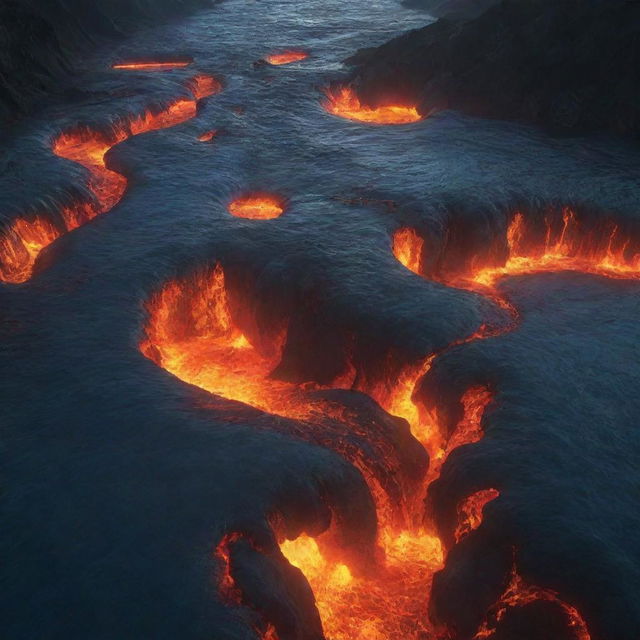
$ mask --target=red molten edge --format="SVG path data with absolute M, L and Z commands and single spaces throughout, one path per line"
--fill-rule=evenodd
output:
M 278 218 L 284 213 L 286 206 L 285 199 L 275 194 L 263 192 L 254 192 L 237 197 L 229 203 L 228 209 L 231 214 L 237 217 L 252 219 L 259 219 L 264 220 Z
M 305 59 L 309 56 L 308 52 L 301 50 L 289 50 L 282 52 L 269 54 L 264 58 L 269 64 L 278 66 L 300 61 Z
M 173 61 L 132 61 L 112 64 L 112 69 L 117 70 L 128 70 L 151 71 L 161 71 L 170 70 L 178 68 L 184 68 L 192 64 L 192 60 L 175 60 Z
M 358 96 L 352 87 L 346 85 L 332 88 L 326 90 L 323 106 L 329 113 L 348 119 L 372 124 L 391 125 L 406 124 L 419 121 L 423 119 L 422 115 L 418 112 L 416 105 L 399 104 L 394 102 L 382 102 L 379 106 L 373 107 L 362 104 Z
M 107 134 L 85 127 L 64 132 L 53 141 L 53 151 L 57 156 L 76 162 L 86 168 L 90 175 L 88 185 L 94 196 L 94 201 L 82 202 L 63 208 L 60 212 L 60 221 L 55 223 L 47 216 L 41 215 L 16 219 L 0 236 L 0 280 L 9 283 L 21 283 L 30 279 L 36 259 L 41 251 L 62 235 L 84 224 L 98 215 L 108 212 L 121 200 L 127 185 L 127 179 L 122 175 L 106 167 L 105 157 L 108 151 L 116 145 L 133 136 L 151 131 L 172 127 L 191 119 L 196 115 L 198 100 L 220 91 L 223 85 L 211 76 L 197 75 L 188 84 L 194 98 L 181 98 L 159 112 L 148 110 L 143 115 L 118 123 Z
M 379 527 L 377 544 L 380 558 L 378 571 L 364 575 L 346 557 L 330 534 L 313 537 L 303 534 L 291 541 L 278 532 L 281 551 L 291 564 L 299 568 L 311 586 L 326 637 L 336 640 L 375 640 L 395 638 L 414 640 L 437 637 L 439 631 L 429 621 L 427 606 L 434 574 L 444 566 L 445 551 L 443 542 L 433 533 L 436 529 L 430 518 L 406 518 L 403 523 L 391 517 L 381 491 L 363 467 L 360 452 L 341 448 L 337 452 L 363 472 L 376 506 Z M 270 413 L 312 423 L 333 409 L 307 395 L 303 386 L 275 379 L 270 375 L 279 362 L 287 333 L 270 338 L 272 344 L 265 344 L 265 337 L 243 334 L 231 311 L 223 267 L 219 264 L 210 272 L 195 276 L 189 281 L 170 281 L 148 304 L 149 319 L 141 352 L 184 381 L 231 400 L 235 400 Z M 439 421 L 438 412 L 420 404 L 414 389 L 433 364 L 435 354 L 407 367 L 384 384 L 363 382 L 360 390 L 370 395 L 387 413 L 406 419 L 413 435 L 430 454 L 431 465 L 419 497 L 423 497 L 436 479 L 447 456 L 458 447 L 479 441 L 483 436 L 482 421 L 485 410 L 493 400 L 493 393 L 482 385 L 469 388 L 460 399 L 463 416 L 450 434 Z M 589 640 L 589 634 L 581 614 L 551 591 L 526 585 L 516 573 L 515 569 L 504 593 L 487 613 L 487 620 L 477 632 L 477 639 L 490 637 L 507 610 L 539 600 L 551 601 L 562 609 L 577 640 Z M 457 545 L 482 524 L 484 505 L 500 496 L 495 489 L 486 489 L 469 496 L 458 505 L 458 521 L 454 538 Z M 418 273 L 421 269 L 424 241 L 413 231 L 404 229 L 395 235 L 393 246 L 397 258 Z M 585 244 L 569 240 L 576 217 L 565 211 L 558 237 L 549 232 L 544 247 L 553 248 L 556 256 L 564 251 L 563 266 L 575 247 Z M 515 216 L 509 230 L 510 259 L 526 257 L 527 235 L 523 217 Z M 223 544 L 217 551 L 225 567 L 220 578 L 220 591 L 239 605 L 243 596 L 228 566 L 228 555 Z M 478 284 L 486 280 L 483 268 L 459 278 L 460 284 L 491 296 L 498 295 L 491 285 Z M 610 238 L 607 250 L 588 253 L 598 257 L 597 265 L 617 265 L 616 270 L 628 273 L 627 262 L 619 265 L 613 255 L 621 259 Z M 401 506 L 406 513 L 421 513 L 419 505 L 407 496 Z M 278 640 L 278 630 L 266 620 L 263 639 Z M 485 338 L 496 333 L 485 328 L 462 342 Z M 247 301 L 235 300 L 234 308 L 247 310 Z M 346 420 L 346 415 L 331 413 L 331 417 Z M 532 255 L 544 256 L 546 251 L 537 249 Z M 341 387 L 339 379 L 330 386 Z
M 272 344 L 265 344 L 265 336 L 251 336 L 240 329 L 232 312 L 223 267 L 218 264 L 212 271 L 194 275 L 191 279 L 171 281 L 148 302 L 149 317 L 142 352 L 159 365 L 186 382 L 203 388 L 218 396 L 241 402 L 276 415 L 312 423 L 327 415 L 337 418 L 331 406 L 307 394 L 303 387 L 270 376 L 279 361 L 286 334 L 272 337 Z M 405 638 L 409 640 L 420 640 L 433 632 L 427 617 L 427 602 L 433 576 L 443 566 L 444 550 L 440 539 L 420 521 L 399 523 L 391 515 L 379 488 L 362 466 L 358 451 L 344 449 L 337 452 L 363 471 L 376 506 L 379 526 L 378 546 L 382 560 L 379 570 L 372 575 L 363 576 L 328 536 L 311 537 L 305 534 L 294 540 L 281 539 L 281 551 L 291 564 L 301 569 L 312 587 L 325 634 L 333 640 Z M 482 435 L 480 423 L 484 409 L 492 399 L 491 393 L 483 387 L 472 387 L 462 398 L 463 416 L 452 435 L 446 439 L 435 417 L 414 403 L 413 391 L 418 380 L 430 368 L 433 357 L 407 370 L 392 385 L 365 389 L 386 411 L 407 419 L 414 434 L 433 455 L 432 469 L 419 496 L 420 501 L 447 455 L 454 447 L 478 440 Z M 242 598 L 228 566 L 227 546 L 235 534 L 218 547 L 217 554 L 223 565 L 219 587 L 226 598 L 239 605 Z M 235 295 L 233 309 L 249 310 L 248 301 L 239 300 Z M 277 639 L 276 629 L 269 625 L 264 638 Z M 408 500 L 403 506 L 407 514 L 418 509 Z
M 211 141 L 217 136 L 218 132 L 216 129 L 214 129 L 203 133 L 198 136 L 198 140 L 201 142 L 209 142 Z

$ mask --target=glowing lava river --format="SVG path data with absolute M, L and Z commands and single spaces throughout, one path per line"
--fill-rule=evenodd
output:
M 245 334 L 233 317 L 251 310 L 252 304 L 235 294 L 231 305 L 223 268 L 219 263 L 210 273 L 169 284 L 149 302 L 150 319 L 142 349 L 149 358 L 183 380 L 219 396 L 248 404 L 261 410 L 308 423 L 308 438 L 327 416 L 334 416 L 336 408 L 309 396 L 309 389 L 271 377 L 280 360 L 287 332 L 270 336 Z M 370 487 L 377 505 L 379 565 L 362 575 L 346 561 L 339 561 L 341 552 L 322 536 L 316 539 L 304 534 L 294 540 L 283 540 L 280 549 L 291 565 L 300 568 L 312 587 L 326 638 L 338 640 L 360 639 L 449 637 L 449 631 L 432 627 L 427 611 L 428 597 L 434 573 L 442 568 L 447 551 L 427 511 L 423 518 L 420 503 L 405 496 L 400 522 L 375 480 Z M 629 252 L 630 239 L 621 238 L 616 226 L 597 240 L 585 238 L 573 211 L 566 209 L 559 216 L 547 216 L 541 243 L 519 212 L 513 216 L 506 234 L 507 255 L 503 265 L 478 266 L 471 273 L 457 274 L 448 283 L 482 293 L 508 311 L 512 321 L 501 328 L 484 327 L 462 342 L 494 337 L 517 326 L 517 311 L 494 287 L 499 277 L 559 270 L 578 270 L 616 278 L 640 278 L 640 252 Z M 424 498 L 451 450 L 482 439 L 482 417 L 494 394 L 486 387 L 470 387 L 460 399 L 463 412 L 454 430 L 449 433 L 437 422 L 438 407 L 426 407 L 416 399 L 416 389 L 438 355 L 434 354 L 419 364 L 407 365 L 392 384 L 352 385 L 374 398 L 386 412 L 407 420 L 414 438 L 423 444 L 431 460 L 420 495 Z M 526 585 L 516 571 L 515 559 L 510 580 L 493 609 L 493 621 L 485 621 L 474 638 L 492 637 L 507 609 L 522 607 L 537 601 L 549 602 L 557 607 L 576 640 L 590 640 L 586 624 L 575 607 L 562 601 L 555 592 Z M 456 545 L 482 524 L 483 507 L 501 494 L 492 487 L 467 496 L 459 505 L 455 536 Z M 394 232 L 393 255 L 407 268 L 422 275 L 424 241 L 413 229 L 403 228 Z M 361 459 L 349 459 L 371 478 Z M 350 376 L 345 374 L 328 386 L 339 386 Z M 265 637 L 278 637 L 276 627 L 270 627 Z M 221 548 L 217 551 L 228 564 L 228 550 Z
M 393 0 L 344 4 L 331 0 L 253 2 L 229 0 L 106 45 L 85 62 L 73 85 L 7 134 L 0 169 L 0 374 L 3 380 L 3 549 L 7 550 L 1 614 L 6 638 L 127 638 L 253 640 L 633 640 L 640 636 L 640 548 L 637 542 L 640 386 L 640 192 L 634 172 L 640 153 L 615 139 L 557 139 L 523 126 L 431 110 L 380 85 L 379 94 L 360 95 L 357 72 L 342 61 L 429 21 L 428 15 Z
M 16 283 L 25 282 L 31 277 L 34 265 L 40 252 L 63 234 L 84 224 L 96 216 L 110 211 L 123 197 L 127 184 L 125 176 L 108 168 L 105 159 L 107 152 L 116 145 L 131 137 L 142 133 L 175 126 L 196 116 L 197 101 L 219 92 L 223 88 L 218 80 L 210 76 L 196 75 L 190 81 L 187 86 L 193 97 L 178 99 L 159 111 L 149 110 L 143 114 L 112 125 L 108 131 L 98 131 L 87 127 L 64 132 L 53 141 L 53 151 L 56 155 L 78 163 L 87 169 L 90 175 L 88 186 L 94 197 L 93 201 L 76 203 L 62 208 L 60 212 L 60 220 L 57 225 L 47 216 L 40 216 L 16 219 L 13 224 L 0 238 L 0 279 L 5 282 Z M 133 65 L 115 65 L 114 69 L 129 68 L 156 69 L 159 64 L 143 63 Z M 189 63 L 159 63 L 160 68 L 180 66 L 185 66 Z

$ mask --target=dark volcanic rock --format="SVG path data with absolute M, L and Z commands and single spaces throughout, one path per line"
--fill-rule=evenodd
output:
M 476 17 L 492 5 L 496 4 L 497 0 L 403 0 L 402 4 L 409 7 L 424 10 L 433 16 L 440 17 L 447 15 L 459 17 Z
M 417 101 L 423 113 L 451 108 L 486 117 L 521 120 L 540 124 L 560 133 L 578 133 L 600 130 L 636 137 L 640 134 L 640 49 L 637 42 L 640 32 L 640 2 L 629 0 L 536 0 L 504 0 L 473 20 L 446 18 L 424 28 L 407 33 L 356 59 L 360 65 L 355 74 L 356 85 L 364 101 L 375 102 L 390 95 Z
M 29 109 L 38 100 L 58 87 L 73 67 L 73 60 L 101 38 L 117 35 L 144 21 L 150 21 L 211 4 L 210 0 L 162 0 L 158 2 L 151 0 L 114 0 L 107 3 L 87 3 L 80 0 L 9 0 L 0 4 L 0 130 L 7 121 Z

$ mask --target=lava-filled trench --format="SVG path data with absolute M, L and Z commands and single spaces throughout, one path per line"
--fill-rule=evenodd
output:
M 104 131 L 86 127 L 79 127 L 62 133 L 53 140 L 52 149 L 56 155 L 79 164 L 89 171 L 88 187 L 93 196 L 91 200 L 75 202 L 60 209 L 58 217 L 44 213 L 16 218 L 11 225 L 0 234 L 0 280 L 7 283 L 23 283 L 31 278 L 37 258 L 42 250 L 64 234 L 75 229 L 101 214 L 107 213 L 123 198 L 127 185 L 127 177 L 107 167 L 105 156 L 111 148 L 133 136 L 152 131 L 175 126 L 195 117 L 199 100 L 219 92 L 222 88 L 221 82 L 212 76 L 200 74 L 194 76 L 186 85 L 193 98 L 179 98 L 161 110 L 147 110 L 141 115 L 124 119 Z M 162 69 L 186 66 L 188 62 L 161 63 L 134 63 L 117 65 L 113 68 Z
M 332 640 L 365 640 L 451 638 L 455 633 L 431 622 L 427 611 L 433 575 L 445 565 L 447 550 L 423 501 L 449 453 L 456 448 L 482 439 L 482 418 L 498 390 L 477 386 L 469 388 L 460 399 L 462 416 L 452 433 L 439 423 L 437 406 L 428 406 L 413 393 L 440 353 L 402 364 L 399 375 L 381 370 L 357 377 L 351 365 L 330 384 L 288 382 L 274 374 L 285 348 L 289 318 L 261 325 L 254 303 L 242 285 L 243 278 L 219 264 L 187 278 L 170 281 L 147 302 L 149 317 L 141 350 L 150 359 L 179 378 L 219 396 L 303 424 L 294 434 L 330 447 L 357 467 L 368 483 L 376 507 L 378 523 L 377 545 L 370 555 L 376 568 L 365 570 L 337 546 L 330 530 L 314 537 L 304 534 L 288 540 L 275 519 L 273 525 L 283 556 L 302 571 L 312 589 L 325 637 Z M 485 339 L 515 329 L 519 313 L 501 294 L 496 283 L 504 276 L 571 270 L 618 278 L 640 277 L 640 252 L 612 223 L 605 234 L 598 230 L 587 231 L 573 210 L 567 208 L 533 221 L 518 212 L 511 217 L 500 250 L 470 257 L 462 273 L 446 267 L 446 255 L 437 268 L 427 267 L 426 240 L 412 228 L 399 228 L 392 237 L 393 254 L 404 266 L 423 277 L 483 295 L 507 311 L 510 321 L 499 327 L 483 326 L 463 342 Z M 341 388 L 365 393 L 390 416 L 402 417 L 409 424 L 412 444 L 426 449 L 430 462 L 405 477 L 400 488 L 383 474 L 395 464 L 373 470 L 369 457 L 345 444 L 345 436 L 328 437 L 329 424 L 339 422 L 347 433 L 356 432 L 372 442 L 385 437 L 384 431 L 367 432 L 371 425 L 362 425 L 347 409 L 319 394 L 317 390 Z M 564 616 L 569 632 L 580 640 L 591 638 L 579 611 L 550 590 L 526 584 L 517 571 L 516 548 L 511 575 L 505 576 L 503 595 L 492 606 L 474 638 L 491 638 L 507 610 L 540 601 L 551 603 Z M 451 544 L 458 544 L 481 526 L 484 505 L 500 497 L 497 488 L 487 487 L 460 501 L 456 529 L 450 533 Z M 242 601 L 242 587 L 234 582 L 230 554 L 241 534 L 228 535 L 216 549 L 222 568 L 224 593 L 238 604 Z M 402 467 L 404 455 L 385 442 L 378 449 Z M 280 637 L 277 625 L 267 619 L 261 635 L 272 640 Z

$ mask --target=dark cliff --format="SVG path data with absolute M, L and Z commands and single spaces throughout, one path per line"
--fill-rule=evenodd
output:
M 640 2 L 632 0 L 504 0 L 474 19 L 446 17 L 431 25 L 405 34 L 375 49 L 362 52 L 351 59 L 355 64 L 354 81 L 362 98 L 372 103 L 390 95 L 416 101 L 423 113 L 450 108 L 478 116 L 525 121 L 542 125 L 558 133 L 580 133 L 601 130 L 637 138 L 640 134 Z

